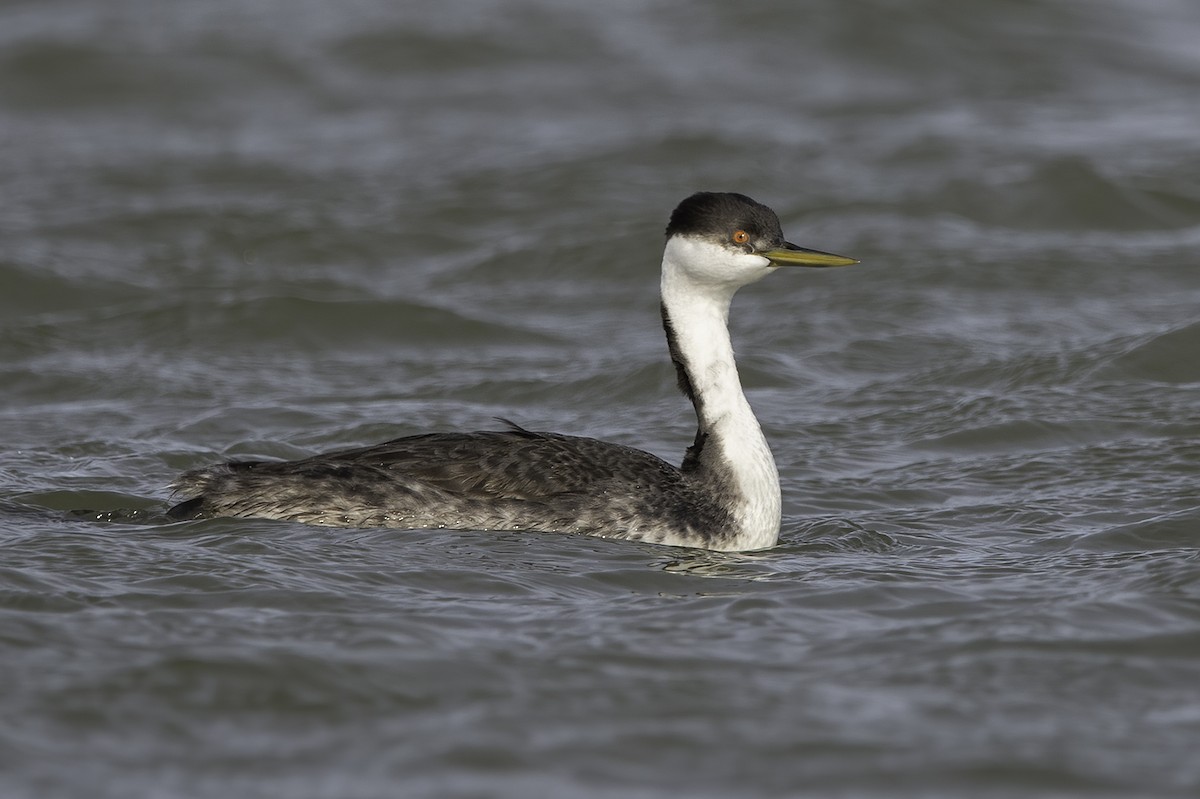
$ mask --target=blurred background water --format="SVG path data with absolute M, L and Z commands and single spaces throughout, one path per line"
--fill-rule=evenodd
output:
M 1194 796 L 1200 788 L 1200 45 L 1200 6 L 1186 0 L 762 2 L 507 2 L 11 0 L 0 6 L 0 789 L 3 797 Z M 288 457 L 423 431 L 489 428 L 493 417 L 641 446 L 677 462 L 695 430 L 660 338 L 656 291 L 663 227 L 674 204 L 695 190 L 740 190 L 777 209 L 791 240 L 863 259 L 849 270 L 781 274 L 740 294 L 731 320 L 745 384 L 780 464 L 786 513 L 780 546 L 754 555 L 719 555 L 567 536 L 323 529 L 244 519 L 165 523 L 166 484 L 181 470 L 232 456 Z

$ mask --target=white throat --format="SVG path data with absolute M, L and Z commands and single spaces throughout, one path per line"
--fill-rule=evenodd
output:
M 674 333 L 674 347 L 690 383 L 701 432 L 705 434 L 703 466 L 730 489 L 731 511 L 739 526 L 736 549 L 745 550 L 772 547 L 777 541 L 781 517 L 781 497 L 777 468 L 758 421 L 744 395 L 737 370 L 727 324 L 730 304 L 737 289 L 773 271 L 764 257 L 746 254 L 742 257 L 703 239 L 674 236 L 667 242 L 662 265 L 661 295 L 665 312 Z

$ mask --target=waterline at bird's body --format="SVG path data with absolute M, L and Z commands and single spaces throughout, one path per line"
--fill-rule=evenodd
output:
M 232 462 L 184 473 L 172 487 L 186 499 L 169 511 L 176 518 L 227 516 L 279 518 L 329 526 L 509 530 L 567 532 L 721 550 L 750 550 L 773 546 L 779 535 L 782 497 L 774 458 L 741 386 L 726 322 L 734 292 L 783 266 L 840 266 L 854 260 L 787 244 L 774 211 L 740 194 L 698 193 L 684 200 L 671 215 L 663 258 L 661 289 L 663 323 L 681 389 L 694 404 L 698 420 L 697 435 L 678 468 L 644 451 L 592 439 L 518 429 L 469 433 L 432 433 L 286 462 Z

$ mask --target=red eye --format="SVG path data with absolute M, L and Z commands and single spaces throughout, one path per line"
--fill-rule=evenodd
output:
M 739 229 L 734 232 L 731 237 L 732 241 L 737 244 L 745 244 L 750 240 L 750 235 L 744 230 Z

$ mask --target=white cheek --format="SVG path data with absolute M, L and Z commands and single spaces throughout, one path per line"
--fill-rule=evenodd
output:
M 736 287 L 757 281 L 774 270 L 769 260 L 761 255 L 734 252 L 713 242 L 698 238 L 676 237 L 669 241 L 664 256 L 664 267 L 669 270 L 677 270 L 688 275 L 689 279 L 698 284 L 704 284 Z
M 731 278 L 741 285 L 756 282 L 777 269 L 768 259 L 760 255 L 747 253 L 736 257 L 733 269 L 726 268 L 727 278 Z
M 753 254 L 746 254 L 745 259 L 746 263 L 760 270 L 765 270 L 765 273 L 769 273 L 776 268 L 769 259 L 761 255 Z

